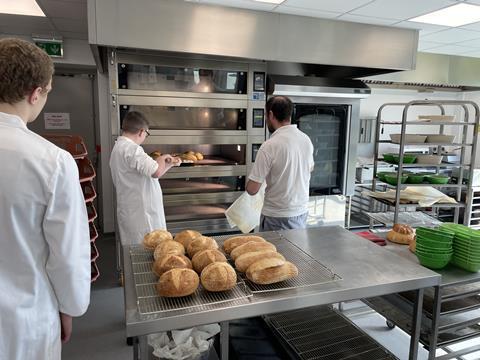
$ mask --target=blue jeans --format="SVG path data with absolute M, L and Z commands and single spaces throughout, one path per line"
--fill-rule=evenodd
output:
M 306 228 L 306 223 L 308 212 L 306 213 L 292 217 L 271 217 L 261 214 L 259 229 L 260 232 L 267 231 L 283 230 L 296 229 L 301 229 Z

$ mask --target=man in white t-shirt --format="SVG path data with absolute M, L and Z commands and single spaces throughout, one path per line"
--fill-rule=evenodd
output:
M 245 189 L 251 195 L 257 194 L 263 182 L 266 182 L 265 198 L 260 221 L 260 231 L 305 228 L 308 212 L 310 174 L 314 167 L 313 152 L 313 145 L 309 137 L 298 129 L 296 125 L 291 125 L 291 119 L 293 108 L 291 100 L 284 96 L 273 96 L 266 102 L 266 122 L 271 135 L 270 139 L 264 142 L 258 151 L 255 162 Z

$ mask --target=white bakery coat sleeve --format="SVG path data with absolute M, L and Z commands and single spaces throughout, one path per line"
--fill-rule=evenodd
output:
M 136 169 L 142 175 L 150 177 L 157 171 L 159 164 L 154 160 L 147 154 L 144 151 L 140 146 L 130 147 L 129 150 L 134 150 L 125 152 L 126 157 L 126 161 L 130 168 Z
M 270 171 L 273 163 L 273 159 L 268 153 L 267 147 L 263 143 L 262 145 L 257 153 L 253 167 L 251 172 L 249 176 L 249 179 L 256 182 L 261 184 L 264 182 Z
M 55 293 L 58 303 L 60 312 L 73 316 L 80 316 L 87 310 L 90 299 L 91 266 L 90 261 L 90 244 L 88 219 L 84 197 L 79 182 L 78 170 L 75 162 L 69 154 L 61 152 L 59 154 L 57 172 L 52 178 L 50 186 L 51 192 L 43 223 L 44 234 L 49 247 L 49 253 L 46 265 L 46 271 Z

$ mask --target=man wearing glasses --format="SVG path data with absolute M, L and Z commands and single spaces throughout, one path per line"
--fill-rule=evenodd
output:
M 126 114 L 122 123 L 122 135 L 118 137 L 111 154 L 110 165 L 113 181 L 116 189 L 117 205 L 117 220 L 121 244 L 140 244 L 145 234 L 156 229 L 166 229 L 166 225 L 163 205 L 162 192 L 158 178 L 162 176 L 172 167 L 181 164 L 176 159 L 169 155 L 161 155 L 155 160 L 145 153 L 141 145 L 150 134 L 148 130 L 148 122 L 142 113 L 133 111 Z

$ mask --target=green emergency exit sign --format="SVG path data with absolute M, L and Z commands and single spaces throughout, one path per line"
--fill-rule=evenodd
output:
M 63 42 L 61 41 L 47 40 L 49 41 L 39 40 L 34 40 L 36 45 L 41 48 L 51 57 L 63 57 Z

